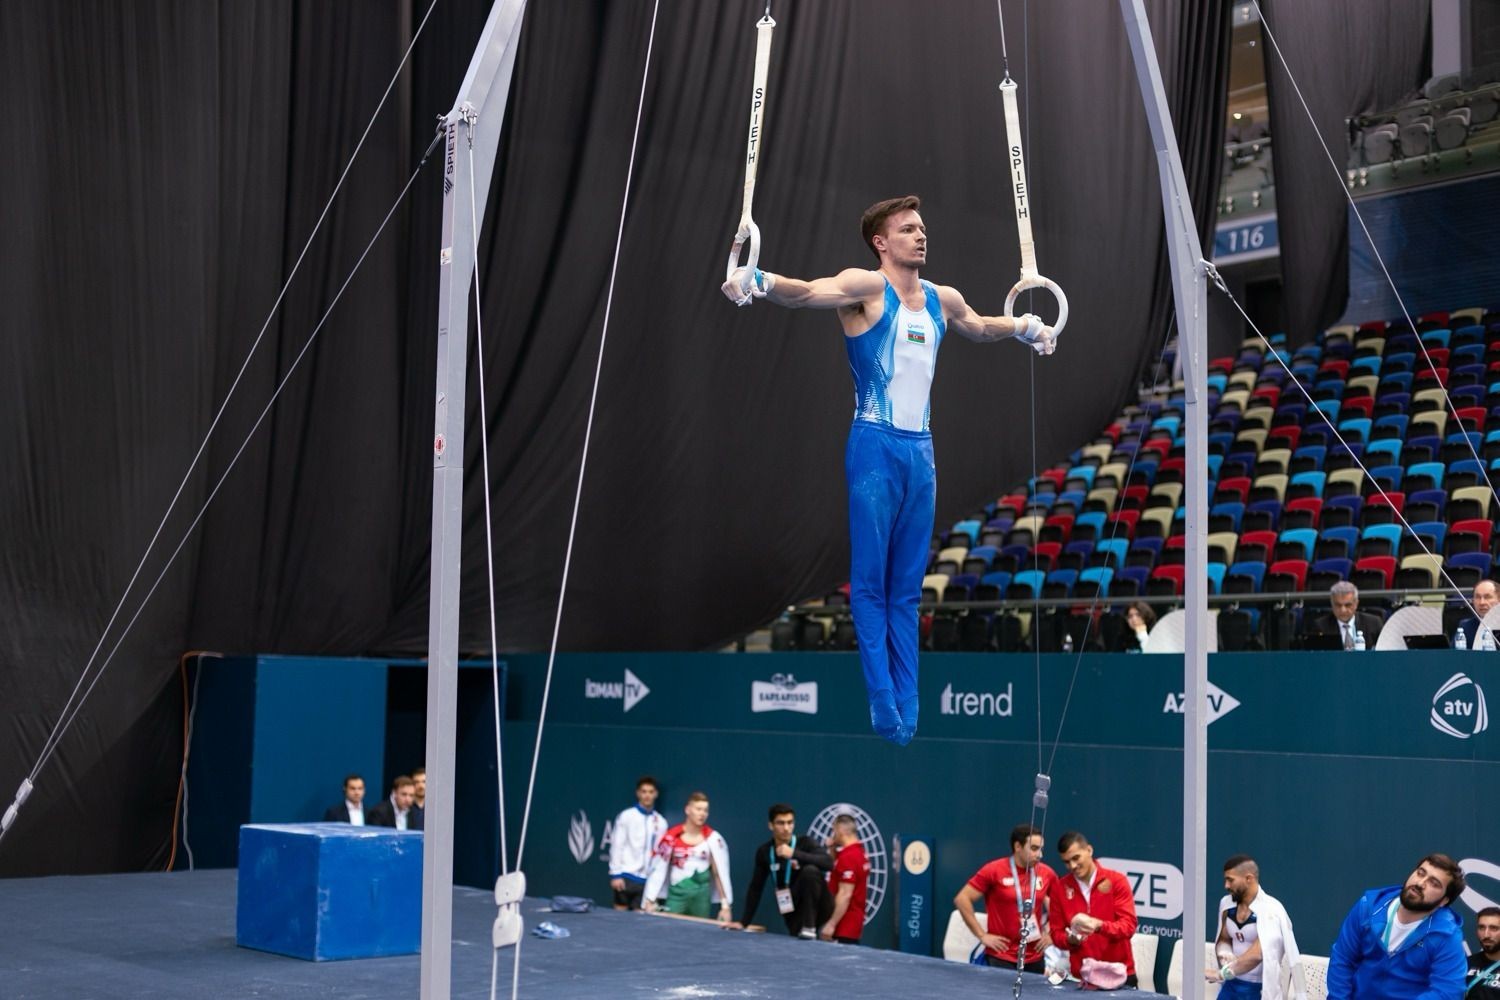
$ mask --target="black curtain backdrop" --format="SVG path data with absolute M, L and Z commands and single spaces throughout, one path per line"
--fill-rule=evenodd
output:
M 251 362 L 240 368 L 426 6 L 426 0 L 371 9 L 275 0 L 258 4 L 164 3 L 122 9 L 36 2 L 10 4 L 0 22 L 0 183 L 7 195 L 0 235 L 0 413 L 4 413 L 0 602 L 9 626 L 0 645 L 0 796 L 27 774 L 232 382 L 240 383 L 102 652 L 106 654 L 297 355 L 451 103 L 488 9 L 483 0 L 442 0 Z M 731 305 L 716 290 L 737 214 L 757 2 L 706 4 L 662 4 L 562 634 L 565 649 L 696 649 L 721 643 L 848 577 L 842 452 L 853 401 L 839 325 L 831 315 Z M 157 868 L 166 861 L 182 744 L 181 650 L 425 653 L 440 169 L 434 161 L 365 263 L 121 648 L 0 851 L 0 875 Z M 481 247 L 488 411 L 480 418 L 472 348 L 462 643 L 487 646 L 479 434 L 489 434 L 501 647 L 542 649 L 550 636 L 651 11 L 649 4 L 561 0 L 530 7 Z M 1156 353 L 1168 320 L 1156 165 L 1117 7 L 1092 0 L 1025 4 L 1006 4 L 1012 74 L 1019 80 L 1040 265 L 1068 291 L 1073 315 L 1056 357 L 1038 360 L 1021 345 L 945 344 L 933 398 L 941 522 L 963 515 L 1030 474 L 1034 460 L 1050 465 L 1099 431 Z M 958 287 L 981 312 L 998 312 L 1019 268 L 999 97 L 1000 35 L 993 5 L 834 1 L 780 5 L 758 205 L 766 268 L 806 277 L 874 263 L 858 237 L 858 213 L 876 198 L 918 192 L 931 235 L 930 278 Z M 1213 201 L 1228 12 L 1158 0 L 1148 5 L 1201 219 Z
M 1347 117 L 1391 108 L 1422 85 L 1431 73 L 1430 3 L 1425 0 L 1328 0 L 1312 4 L 1297 0 L 1260 0 L 1264 18 L 1286 61 L 1285 68 L 1268 42 L 1264 53 L 1268 95 L 1288 338 L 1293 345 L 1308 341 L 1343 315 L 1348 296 L 1348 208 L 1343 179 L 1349 146 Z M 1287 75 L 1288 66 L 1307 105 L 1307 111 Z M 1329 164 L 1323 144 L 1332 152 L 1338 171 Z

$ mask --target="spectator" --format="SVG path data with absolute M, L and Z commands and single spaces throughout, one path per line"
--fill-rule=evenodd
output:
M 362 827 L 366 823 L 363 801 L 365 792 L 365 782 L 359 774 L 348 774 L 344 780 L 344 801 L 328 808 L 323 818 L 324 822 L 343 822 Z
M 1352 583 L 1341 581 L 1334 584 L 1330 590 L 1331 611 L 1320 615 L 1311 623 L 1310 633 L 1323 636 L 1336 636 L 1345 651 L 1355 650 L 1357 634 L 1363 634 L 1365 649 L 1374 650 L 1383 622 L 1379 616 L 1368 612 L 1359 612 L 1358 590 Z
M 1122 964 L 1125 969 L 1125 987 L 1135 988 L 1138 982 L 1131 945 L 1137 922 L 1132 886 L 1127 876 L 1095 864 L 1093 847 L 1082 833 L 1070 830 L 1060 837 L 1057 844 L 1060 856 L 1070 872 L 1053 883 L 1049 901 L 1052 937 L 1055 944 L 1069 952 L 1072 976 L 1082 977 L 1082 961 L 1086 958 Z
M 1143 652 L 1149 631 L 1155 624 L 1156 616 L 1152 608 L 1144 602 L 1137 601 L 1128 606 L 1125 612 L 1126 628 L 1121 634 L 1116 644 L 1116 652 L 1138 653 Z
M 1490 906 L 1479 911 L 1476 916 L 1477 932 L 1480 951 L 1469 956 L 1465 985 L 1465 1000 L 1500 1000 L 1500 907 Z
M 408 818 L 408 828 L 414 830 L 423 830 L 425 826 L 425 804 L 426 774 L 424 766 L 411 771 L 411 776 L 413 780 L 413 801 Z
M 1494 580 L 1482 579 L 1475 586 L 1472 593 L 1471 602 L 1478 617 L 1469 617 L 1460 624 L 1459 628 L 1464 633 L 1467 649 L 1472 650 L 1479 648 L 1478 642 L 1479 634 L 1478 629 L 1480 622 L 1495 605 L 1500 602 L 1500 589 Z
M 1020 959 L 1026 971 L 1042 974 L 1045 970 L 1042 924 L 1048 922 L 1038 914 L 1044 912 L 1056 875 L 1047 865 L 1040 863 L 1043 847 L 1041 834 L 1033 825 L 1023 824 L 1012 829 L 1010 837 L 1011 855 L 986 863 L 956 895 L 954 904 L 967 927 L 983 943 L 987 965 L 1013 968 Z M 981 898 L 985 900 L 988 927 L 981 927 L 975 914 L 974 902 Z
M 367 821 L 369 825 L 389 827 L 401 830 L 413 829 L 408 822 L 414 794 L 414 783 L 411 777 L 403 774 L 396 777 L 392 784 L 392 791 L 388 799 L 373 806 L 368 812 Z
M 870 865 L 857 831 L 857 822 L 851 814 L 840 814 L 835 818 L 829 847 L 835 852 L 832 872 L 829 877 L 828 889 L 833 893 L 833 913 L 820 929 L 820 936 L 824 939 L 846 944 L 859 944 L 865 915 L 867 890 Z
M 634 910 L 639 909 L 655 851 L 667 825 L 665 819 L 654 807 L 659 794 L 658 784 L 652 776 L 641 776 L 634 787 L 637 804 L 624 810 L 615 818 L 610 835 L 609 869 L 614 908 L 618 910 Z
M 790 805 L 776 803 L 768 809 L 768 825 L 773 838 L 756 848 L 752 878 L 746 891 L 740 920 L 730 924 L 732 928 L 741 929 L 752 924 L 768 877 L 772 880 L 777 906 L 789 934 L 807 939 L 815 938 L 820 924 L 834 909 L 824 878 L 833 863 L 825 848 L 810 836 L 795 836 L 795 813 Z
M 1206 971 L 1207 981 L 1221 983 L 1219 997 L 1223 1000 L 1254 998 L 1261 1000 L 1282 1000 L 1282 966 L 1289 966 L 1292 978 L 1292 996 L 1297 1000 L 1306 1000 L 1305 976 L 1290 919 L 1281 903 L 1260 887 L 1257 863 L 1247 855 L 1234 855 L 1224 863 L 1224 885 L 1227 893 L 1220 902 L 1215 954 L 1220 967 Z
M 727 845 L 722 836 L 707 825 L 709 802 L 704 792 L 694 792 L 689 796 L 684 812 L 684 822 L 669 829 L 661 838 L 644 893 L 642 909 L 652 913 L 659 908 L 658 900 L 665 896 L 664 912 L 707 918 L 710 913 L 712 900 L 720 903 L 717 919 L 726 924 L 731 921 L 732 894 Z
M 1448 855 L 1433 853 L 1422 859 L 1404 884 L 1372 889 L 1359 898 L 1345 919 L 1331 953 L 1327 976 L 1327 998 L 1336 1000 L 1459 1000 L 1464 991 L 1466 962 L 1460 921 L 1448 905 L 1464 891 L 1464 873 Z

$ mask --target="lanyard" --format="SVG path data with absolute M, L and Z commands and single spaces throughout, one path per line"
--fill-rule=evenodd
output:
M 1387 923 L 1382 936 L 1382 945 L 1385 952 L 1390 953 L 1390 940 L 1400 900 L 1399 894 L 1389 905 L 1387 915 Z M 1429 916 L 1422 921 L 1407 934 L 1408 938 L 1417 933 L 1430 918 Z
M 785 860 L 785 869 L 782 880 L 784 887 L 789 887 L 793 863 L 793 857 Z M 769 848 L 770 867 L 774 876 L 777 868 L 776 845 L 774 837 Z M 794 834 L 789 844 L 795 853 L 796 838 Z
M 1482 971 L 1477 971 L 1465 988 L 1465 995 L 1477 985 L 1484 980 L 1498 967 L 1500 967 L 1500 960 L 1497 960 Z
M 1023 900 L 1023 894 L 1021 888 L 1020 875 L 1012 856 L 1008 860 L 1015 884 L 1016 898 L 1016 904 L 1021 933 L 1024 937 L 1028 918 L 1032 916 L 1039 878 L 1034 865 L 1029 871 L 1031 892 L 1030 897 Z M 1030 949 L 1029 943 L 1023 940 L 1018 945 L 1019 953 L 1024 954 Z

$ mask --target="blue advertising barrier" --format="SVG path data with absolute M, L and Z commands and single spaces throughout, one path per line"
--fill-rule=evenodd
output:
M 910 915 L 898 896 L 894 831 L 917 830 L 930 836 L 931 925 L 940 936 L 956 892 L 982 863 L 1007 853 L 1009 829 L 1030 817 L 1034 774 L 1045 770 L 1054 781 L 1044 830 L 1050 863 L 1059 833 L 1083 830 L 1103 861 L 1132 879 L 1142 930 L 1175 938 L 1182 913 L 1181 830 L 1182 660 L 1175 656 L 939 654 L 922 657 L 920 733 L 909 748 L 897 748 L 869 734 L 867 700 L 854 654 L 573 654 L 557 658 L 525 857 L 528 881 L 538 895 L 581 894 L 608 906 L 608 850 L 613 818 L 630 804 L 637 776 L 652 773 L 662 787 L 661 809 L 674 824 L 689 793 L 702 789 L 710 797 L 710 822 L 730 843 L 732 886 L 742 893 L 773 801 L 793 804 L 798 830 L 824 837 L 839 812 L 854 814 L 871 863 L 864 943 L 895 948 Z M 1474 911 L 1500 898 L 1500 850 L 1494 846 L 1500 768 L 1486 700 L 1496 669 L 1482 654 L 1414 650 L 1406 653 L 1215 654 L 1209 663 L 1209 865 L 1241 851 L 1259 859 L 1266 888 L 1287 905 L 1307 953 L 1326 955 L 1344 914 L 1361 890 L 1403 880 L 1419 857 L 1437 849 L 1461 859 L 1471 883 L 1455 910 L 1471 925 Z M 212 813 L 198 791 L 216 781 L 248 787 L 264 770 L 246 739 L 227 726 L 219 752 L 200 755 L 220 734 L 201 725 L 210 700 L 245 692 L 245 677 L 228 671 L 222 691 L 206 665 L 192 763 L 194 844 L 246 821 L 295 823 L 335 796 L 345 763 L 331 761 L 326 746 L 361 755 L 372 737 L 390 761 L 415 759 L 421 745 L 421 668 L 369 662 L 370 679 L 306 680 L 326 701 L 355 683 L 356 703 L 374 708 L 374 690 L 387 691 L 384 734 L 371 712 L 323 711 L 319 726 L 276 726 L 266 743 L 286 815 L 261 804 L 252 816 Z M 488 671 L 462 671 L 460 710 L 458 882 L 487 887 L 498 870 L 493 733 Z M 546 657 L 508 656 L 503 745 L 512 858 L 536 732 Z M 274 702 L 261 698 L 255 728 L 270 725 Z M 756 920 L 781 928 L 769 896 Z M 297 689 L 279 662 L 273 692 Z M 1213 877 L 1203 891 L 1215 907 L 1222 888 Z M 319 760 L 320 774 L 293 764 Z

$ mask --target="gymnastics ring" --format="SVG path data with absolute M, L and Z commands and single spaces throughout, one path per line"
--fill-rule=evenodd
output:
M 1067 297 L 1061 288 L 1052 280 L 1034 272 L 1028 275 L 1024 273 L 1022 277 L 1011 289 L 1006 299 L 1004 313 L 1008 317 L 1014 319 L 1015 315 L 1013 311 L 1014 304 L 1021 292 L 1031 289 L 1041 288 L 1051 293 L 1058 303 L 1060 313 L 1055 323 L 1050 326 L 1053 332 L 1054 343 L 1063 330 L 1068 318 L 1069 309 Z

